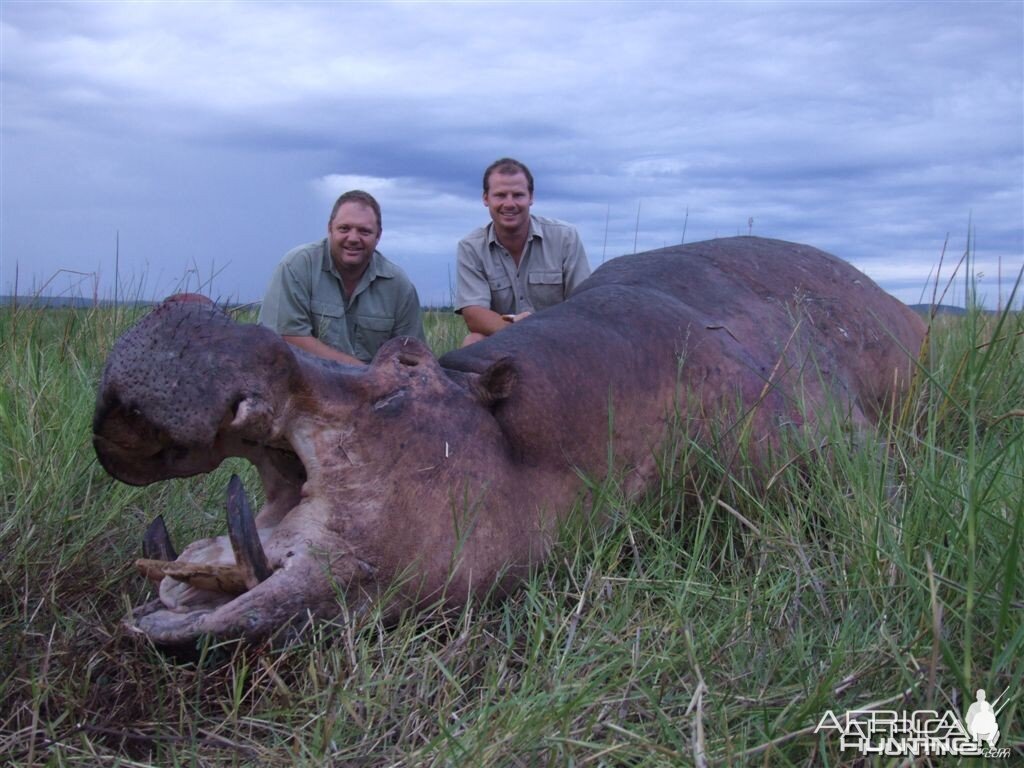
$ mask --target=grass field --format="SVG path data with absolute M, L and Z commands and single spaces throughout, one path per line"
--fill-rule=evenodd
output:
M 291 647 L 204 645 L 197 661 L 175 662 L 124 630 L 119 620 L 149 592 L 132 567 L 145 523 L 162 511 L 176 543 L 223 532 L 223 495 L 230 471 L 240 472 L 253 492 L 260 486 L 249 466 L 234 462 L 209 476 L 135 488 L 115 482 L 98 466 L 90 443 L 93 400 L 105 353 L 134 318 L 127 310 L 2 310 L 0 321 L 0 762 L 13 765 L 306 766 L 863 765 L 858 751 L 840 751 L 837 735 L 813 730 L 825 712 L 858 709 L 965 711 L 977 688 L 1004 695 L 999 746 L 1013 750 L 1005 765 L 1024 760 L 1024 335 L 1021 313 L 944 319 L 933 327 L 914 403 L 878 430 L 878 439 L 853 442 L 837 424 L 826 457 L 780 468 L 766 493 L 757 494 L 701 456 L 690 484 L 666 466 L 659 489 L 627 504 L 608 482 L 594 494 L 614 524 L 610 529 L 567 532 L 551 559 L 515 597 L 501 604 L 472 607 L 459 616 L 418 615 L 384 629 L 373 615 L 313 627 Z M 431 315 L 426 326 L 436 352 L 452 347 L 460 332 L 452 316 Z M 904 765 L 891 757 L 867 764 Z

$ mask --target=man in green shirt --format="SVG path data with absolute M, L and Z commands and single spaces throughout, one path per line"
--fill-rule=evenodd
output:
M 331 214 L 325 239 L 290 250 L 274 272 L 260 311 L 259 322 L 275 330 L 289 343 L 317 356 L 350 364 L 367 364 L 386 340 L 398 336 L 412 336 L 425 342 L 418 294 L 405 273 L 376 250 L 382 234 L 381 210 L 378 202 L 367 192 L 352 190 L 338 197 Z

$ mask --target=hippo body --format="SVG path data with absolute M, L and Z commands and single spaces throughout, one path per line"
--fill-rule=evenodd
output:
M 112 350 L 99 391 L 93 439 L 100 462 L 112 475 L 135 485 L 212 470 L 228 455 L 245 456 L 258 467 L 268 501 L 254 521 L 272 574 L 238 594 L 211 587 L 209 579 L 176 577 L 159 565 L 159 599 L 136 611 L 129 623 L 158 642 L 187 642 L 200 634 L 261 638 L 300 615 L 339 616 L 339 594 L 352 609 L 385 596 L 391 610 L 443 601 L 456 605 L 499 589 L 512 589 L 547 552 L 560 521 L 576 507 L 586 478 L 621 477 L 627 494 L 642 492 L 653 481 L 666 441 L 683 434 L 730 468 L 763 477 L 782 461 L 790 433 L 813 437 L 822 421 L 842 412 L 855 429 L 868 426 L 905 394 L 924 333 L 922 320 L 845 262 L 808 246 L 740 236 L 617 258 L 602 266 L 567 300 L 439 361 L 414 339 L 392 339 L 365 369 L 326 362 L 303 353 L 264 327 L 236 324 L 209 302 L 168 300 L 123 336 Z M 220 537 L 192 543 L 176 560 L 187 568 L 231 567 L 240 556 Z

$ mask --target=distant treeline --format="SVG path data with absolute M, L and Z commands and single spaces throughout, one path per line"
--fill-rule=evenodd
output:
M 54 309 L 72 309 L 109 308 L 116 306 L 139 308 L 156 306 L 161 301 L 151 300 L 138 300 L 114 302 L 110 299 L 99 299 L 95 300 L 83 297 L 45 296 L 22 296 L 0 295 L 0 307 L 14 306 L 27 308 Z M 216 301 L 217 305 L 229 310 L 244 308 L 258 309 L 262 302 L 249 302 L 245 303 Z M 453 306 L 423 306 L 424 311 L 449 312 L 453 311 Z
M 961 316 L 967 314 L 967 309 L 957 306 L 941 304 L 934 306 L 934 315 L 946 315 Z M 908 307 L 920 315 L 927 317 L 932 313 L 933 305 L 927 304 L 912 304 Z M 993 315 L 997 314 L 997 310 L 982 309 L 981 312 L 988 315 Z
M 94 300 L 83 297 L 20 296 L 0 295 L 0 307 L 11 306 L 30 308 L 60 308 L 87 309 L 95 307 L 108 308 L 115 306 L 115 301 L 107 299 Z M 957 306 L 940 304 L 935 307 L 935 315 L 966 315 L 967 309 Z M 224 308 L 231 310 L 246 308 L 258 309 L 260 302 L 241 303 L 233 302 L 226 303 L 216 302 Z M 161 302 L 155 301 L 134 300 L 136 301 L 117 302 L 120 306 L 137 307 L 154 306 Z M 927 317 L 931 314 L 932 304 L 912 304 L 908 306 L 916 312 Z M 437 307 L 423 306 L 424 311 L 453 312 L 453 307 L 448 305 Z M 985 314 L 996 314 L 995 310 L 981 310 Z
M 115 306 L 115 301 L 107 299 L 92 300 L 84 297 L 42 296 L 22 296 L 0 295 L 0 306 L 15 306 L 30 308 L 63 308 L 86 309 L 95 307 L 106 308 Z M 124 301 L 116 303 L 122 306 L 140 307 L 154 306 L 159 302 L 149 301 Z

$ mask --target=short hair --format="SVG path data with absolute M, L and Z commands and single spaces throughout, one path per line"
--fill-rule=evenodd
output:
M 382 232 L 382 218 L 380 205 L 372 195 L 362 190 L 351 190 L 342 194 L 336 201 L 334 205 L 328 221 L 329 228 L 339 209 L 344 203 L 353 202 L 359 203 L 372 209 L 375 213 L 378 229 L 378 233 Z
M 490 164 L 485 171 L 483 177 L 483 190 L 486 195 L 489 191 L 489 177 L 494 171 L 503 175 L 514 175 L 519 173 L 523 173 L 527 180 L 529 193 L 532 195 L 534 191 L 534 180 L 532 175 L 526 165 L 519 161 L 512 158 L 504 157 Z

